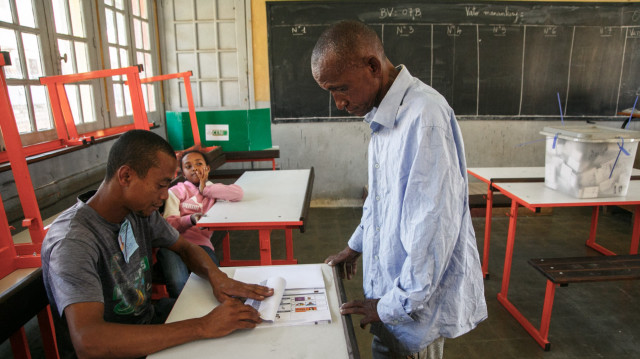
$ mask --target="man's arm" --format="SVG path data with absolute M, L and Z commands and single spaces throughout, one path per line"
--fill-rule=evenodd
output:
M 104 306 L 101 302 L 85 302 L 72 304 L 66 307 L 64 311 L 75 350 L 79 358 L 116 358 L 141 357 L 177 345 L 200 339 L 222 337 L 238 329 L 253 328 L 256 324 L 261 322 L 258 312 L 250 306 L 246 306 L 236 299 L 231 299 L 224 302 L 203 317 L 168 324 L 156 325 L 132 325 L 111 323 L 103 321 Z
M 220 270 L 202 248 L 188 241 L 181 236 L 169 249 L 179 254 L 184 262 L 190 270 L 203 278 L 207 278 L 212 286 L 215 297 L 221 302 L 223 302 L 232 297 L 237 297 L 250 298 L 258 300 L 262 300 L 266 297 L 273 295 L 273 290 L 263 286 L 252 284 L 248 284 L 233 280 Z
M 421 309 L 441 284 L 441 279 L 450 263 L 451 256 L 459 238 L 465 203 L 464 199 L 466 184 L 458 166 L 459 162 L 454 142 L 444 129 L 437 127 L 426 127 L 419 130 L 419 146 L 412 160 L 412 168 L 408 175 L 406 188 L 401 211 L 400 225 L 402 232 L 400 238 L 402 246 L 407 254 L 401 266 L 401 270 L 393 288 L 379 299 L 377 309 L 380 319 L 386 323 L 401 323 L 413 320 L 410 315 L 412 311 Z

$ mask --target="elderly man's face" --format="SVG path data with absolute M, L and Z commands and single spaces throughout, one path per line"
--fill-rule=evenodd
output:
M 381 87 L 381 78 L 373 67 L 364 63 L 358 64 L 344 64 L 340 65 L 332 59 L 328 59 L 323 61 L 313 69 L 314 78 L 320 87 L 330 92 L 333 97 L 338 109 L 348 111 L 351 115 L 363 116 L 369 112 L 376 104 L 376 100 Z

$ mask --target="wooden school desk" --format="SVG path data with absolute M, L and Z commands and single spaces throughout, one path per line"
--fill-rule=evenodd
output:
M 229 235 L 223 239 L 223 258 L 221 262 L 222 266 L 237 266 L 283 264 L 296 264 L 297 260 L 293 258 L 293 252 L 292 229 L 299 228 L 303 232 L 311 197 L 314 175 L 313 168 L 300 170 L 260 171 L 247 171 L 234 183 L 243 188 L 244 194 L 243 199 L 238 202 L 218 202 L 198 221 L 197 226 L 210 228 L 214 230 L 259 230 L 259 238 L 260 260 L 231 260 Z M 271 259 L 271 247 L 270 240 L 271 230 L 285 229 L 286 251 L 286 259 L 275 260 Z
M 634 221 L 629 254 L 637 254 L 640 235 L 640 181 L 630 181 L 627 195 L 623 197 L 617 197 L 582 199 L 578 199 L 571 196 L 548 188 L 541 182 L 519 183 L 506 183 L 494 184 L 495 188 L 512 200 L 508 233 L 501 290 L 497 296 L 499 301 L 543 348 L 548 342 L 546 337 L 548 333 L 543 333 L 537 330 L 519 311 L 507 298 L 515 239 L 518 210 L 518 206 L 523 206 L 531 210 L 544 207 L 571 207 L 590 206 L 594 207 L 591 224 L 591 231 L 586 244 L 604 254 L 611 255 L 616 254 L 595 243 L 596 228 L 598 217 L 598 206 L 607 205 L 629 205 L 634 206 Z M 550 257 L 554 255 L 563 255 L 563 253 L 550 253 Z
M 485 227 L 485 234 L 483 247 L 482 266 L 482 270 L 484 278 L 489 278 L 488 266 L 489 260 L 489 252 L 491 232 L 493 201 L 493 194 L 496 189 L 492 184 L 496 183 L 525 182 L 544 182 L 545 171 L 545 167 L 484 167 L 468 168 L 467 172 L 474 177 L 487 184 Z M 635 180 L 640 179 L 640 169 L 632 169 L 631 180 Z M 594 210 L 598 211 L 596 206 Z
M 325 359 L 360 358 L 350 318 L 339 314 L 339 305 L 346 299 L 340 278 L 335 268 L 323 264 L 322 269 L 332 320 L 329 324 L 266 328 L 257 328 L 249 330 L 240 330 L 221 338 L 201 340 L 173 347 L 148 356 L 149 359 L 184 358 L 194 359 L 201 358 L 275 358 L 279 359 L 294 358 L 320 358 Z M 220 303 L 213 296 L 209 282 L 192 273 L 167 320 L 167 323 L 203 316 Z M 219 268 L 233 278 L 235 271 L 234 267 Z

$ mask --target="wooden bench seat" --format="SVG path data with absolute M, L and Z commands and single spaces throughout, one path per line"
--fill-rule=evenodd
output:
M 544 275 L 547 279 L 546 289 L 540 329 L 536 329 L 529 323 L 525 328 L 546 351 L 550 350 L 550 343 L 548 339 L 549 328 L 556 286 L 567 286 L 572 283 L 596 282 L 640 279 L 640 255 L 634 255 L 623 255 L 580 257 L 550 258 L 531 259 L 527 262 Z
M 616 255 L 612 256 L 578 257 L 543 259 L 530 259 L 529 263 L 554 283 L 562 285 L 567 285 L 571 283 L 590 282 L 622 280 L 631 279 L 640 279 L 640 255 Z

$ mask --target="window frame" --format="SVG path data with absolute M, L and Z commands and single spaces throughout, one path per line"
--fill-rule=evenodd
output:
M 29 79 L 26 66 L 26 58 L 22 42 L 22 33 L 33 33 L 38 36 L 40 55 L 43 77 L 62 75 L 62 69 L 58 40 L 86 40 L 88 72 L 111 68 L 108 52 L 108 42 L 106 38 L 105 1 L 81 1 L 85 38 L 73 36 L 73 31 L 67 35 L 58 34 L 56 30 L 52 0 L 30 0 L 33 6 L 35 27 L 33 28 L 19 24 L 17 2 L 26 0 L 8 0 L 12 15 L 12 23 L 0 22 L 0 27 L 14 31 L 16 38 L 18 55 L 23 73 L 23 79 L 7 79 L 8 86 L 24 86 L 27 96 L 29 115 L 32 131 L 20 135 L 24 147 L 32 147 L 31 152 L 44 153 L 51 147 L 47 142 L 59 142 L 59 137 L 52 111 L 50 98 L 45 86 L 41 85 L 39 79 Z M 114 93 L 111 79 L 93 80 L 93 102 L 95 122 L 76 123 L 78 132 L 94 132 L 134 124 L 133 116 L 117 117 L 114 110 Z M 157 74 L 162 58 L 158 50 L 159 42 L 157 19 L 157 4 L 152 0 L 146 0 L 149 41 L 150 49 L 146 51 L 150 56 L 153 67 L 145 73 Z M 33 97 L 28 86 L 44 86 L 52 129 L 38 131 L 35 124 L 37 120 L 33 106 Z M 132 8 L 134 0 L 123 0 L 125 10 L 126 36 L 128 40 L 128 56 L 129 66 L 136 65 L 135 57 L 138 50 L 135 45 L 135 34 L 133 29 L 134 19 Z M 143 85 L 152 86 L 155 105 L 155 111 L 147 111 L 147 118 L 157 123 L 163 118 L 164 107 L 159 84 Z M 4 145 L 0 139 L 0 151 L 4 151 Z M 69 23 L 68 5 L 65 14 Z M 125 98 L 129 97 L 125 86 Z M 72 53 L 76 50 L 72 42 Z M 144 107 L 148 108 L 147 100 Z M 74 70 L 78 69 L 76 63 Z

